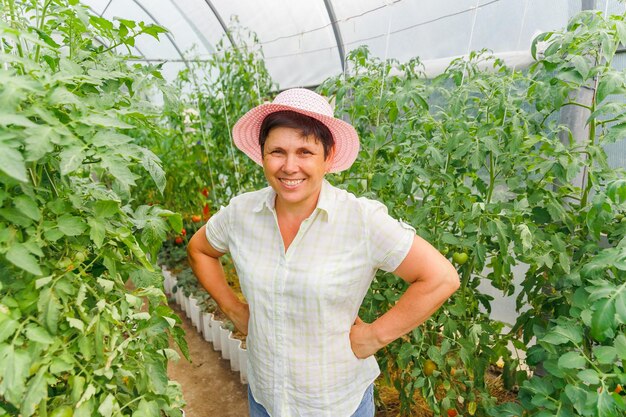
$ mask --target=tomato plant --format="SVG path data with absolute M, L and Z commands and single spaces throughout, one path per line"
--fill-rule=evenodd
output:
M 617 46 L 626 40 L 624 16 L 603 16 L 593 11 L 576 15 L 565 30 L 538 36 L 548 47 L 529 70 L 512 70 L 484 51 L 472 52 L 467 59 L 454 60 L 443 74 L 433 79 L 425 79 L 418 59 L 403 64 L 370 58 L 366 49 L 354 50 L 348 58 L 350 73 L 327 80 L 319 90 L 336 98 L 337 114 L 353 121 L 362 141 L 361 154 L 349 172 L 338 174 L 337 182 L 355 193 L 381 199 L 394 216 L 409 222 L 458 267 L 462 288 L 426 323 L 377 354 L 385 378 L 399 390 L 402 412 L 410 416 L 414 390 L 419 390 L 437 415 L 451 408 L 468 415 L 574 415 L 616 415 L 624 410 L 624 400 L 611 390 L 624 381 L 625 323 L 624 251 L 626 183 L 623 170 L 608 166 L 604 145 L 626 137 L 625 105 L 610 96 L 626 92 L 624 75 L 611 66 Z M 370 322 L 393 306 L 407 285 L 389 274 L 380 274 L 372 285 L 360 312 Z M 502 356 L 504 385 L 521 385 L 520 404 L 510 403 L 498 406 L 485 385 L 485 372 Z M 480 291 L 487 283 L 509 296 L 518 291 L 519 318 L 515 324 L 498 322 L 489 318 L 492 297 Z M 586 137 L 560 124 L 557 115 L 572 105 L 585 109 L 589 127 Z M 532 379 L 518 367 L 519 363 L 506 346 L 510 343 L 518 350 L 527 350 Z M 518 288 L 514 283 L 512 267 L 523 262 L 529 269 Z M 576 101 L 580 89 L 595 91 L 590 102 Z M 427 376 L 424 358 L 434 361 L 438 371 Z
M 124 415 L 180 416 L 183 403 L 180 386 L 166 377 L 167 360 L 178 357 L 168 340 L 171 335 L 186 355 L 186 347 L 177 316 L 167 307 L 162 290 L 162 275 L 155 268 L 156 254 L 169 231 L 183 228 L 180 216 L 159 207 L 137 204 L 133 193 L 138 179 L 145 173 L 161 191 L 165 186 L 165 177 L 158 158 L 149 150 L 136 144 L 138 136 L 162 136 L 158 111 L 143 99 L 162 83 L 157 67 L 130 65 L 116 51 L 145 34 L 156 37 L 165 30 L 157 26 L 120 19 L 113 22 L 90 14 L 86 8 L 75 1 L 52 0 L 44 1 L 2 1 L 0 32 L 0 102 L 2 107 L 0 149 L 0 367 L 0 414 L 19 415 L 101 416 Z M 130 279 L 133 289 L 126 286 Z

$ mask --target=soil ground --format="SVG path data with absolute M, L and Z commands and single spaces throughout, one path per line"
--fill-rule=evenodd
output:
M 183 395 L 187 404 L 184 409 L 186 417 L 244 417 L 248 415 L 247 386 L 240 383 L 240 374 L 230 370 L 230 362 L 221 358 L 221 353 L 214 351 L 212 345 L 204 340 L 176 303 L 169 303 L 182 320 L 182 327 L 185 331 L 191 359 L 191 364 L 181 355 L 179 362 L 170 362 L 168 369 L 168 376 L 182 385 Z

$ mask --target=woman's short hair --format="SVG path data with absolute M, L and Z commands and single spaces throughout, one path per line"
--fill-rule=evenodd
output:
M 335 143 L 333 136 L 327 126 L 315 118 L 290 110 L 283 110 L 272 113 L 265 117 L 261 125 L 259 137 L 259 144 L 261 148 L 261 153 L 263 154 L 265 142 L 271 130 L 278 127 L 286 127 L 296 129 L 300 131 L 304 137 L 313 136 L 317 141 L 321 141 L 324 151 L 324 160 L 328 157 Z

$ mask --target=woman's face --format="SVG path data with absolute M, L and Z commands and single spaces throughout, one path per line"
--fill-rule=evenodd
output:
M 288 206 L 313 210 L 316 206 L 323 179 L 330 166 L 332 158 L 332 152 L 325 160 L 322 142 L 311 136 L 303 136 L 299 130 L 287 127 L 276 127 L 269 132 L 264 146 L 263 157 L 263 165 L 264 173 L 270 185 L 277 194 L 277 204 Z

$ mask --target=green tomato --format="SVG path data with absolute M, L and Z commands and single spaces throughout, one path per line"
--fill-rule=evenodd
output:
M 78 251 L 77 253 L 76 251 L 74 258 L 79 264 L 85 261 L 86 257 L 85 253 L 80 251 Z
M 454 262 L 458 264 L 458 265 L 462 265 L 466 263 L 468 259 L 468 254 L 464 252 L 456 252 L 453 254 L 453 258 Z
M 53 410 L 49 415 L 49 417 L 72 417 L 73 415 L 73 408 L 69 406 L 62 406 Z

